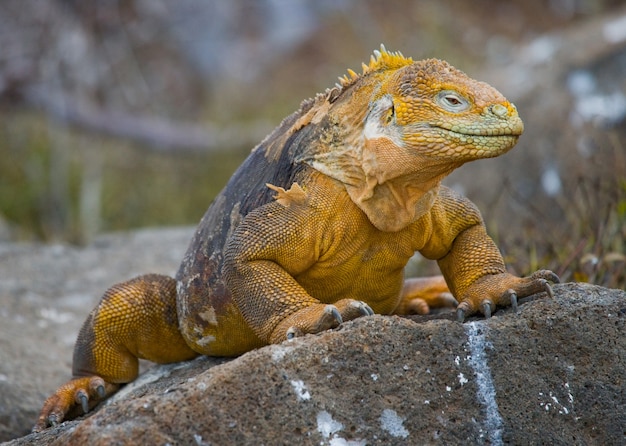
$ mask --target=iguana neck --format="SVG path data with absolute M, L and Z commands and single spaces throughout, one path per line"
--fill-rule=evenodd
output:
M 389 179 L 380 178 L 367 172 L 363 169 L 358 169 L 356 164 L 351 164 L 351 168 L 348 172 L 340 167 L 344 163 L 338 162 L 322 162 L 318 161 L 310 164 L 315 169 L 343 183 L 351 199 L 367 216 L 370 221 L 377 229 L 387 232 L 393 232 L 401 230 L 429 212 L 437 196 L 442 179 L 454 169 L 448 166 L 444 169 L 430 169 Z
M 343 126 L 339 120 L 325 119 L 315 133 L 319 135 L 318 143 L 309 145 L 307 150 L 298 157 L 297 161 L 304 162 L 320 172 L 343 183 L 352 201 L 365 213 L 372 224 L 379 230 L 389 232 L 399 231 L 429 212 L 437 196 L 442 179 L 461 164 L 438 161 L 408 152 L 405 154 L 399 153 L 396 146 L 394 151 L 388 150 L 387 145 L 395 143 L 386 138 L 366 139 L 362 127 L 349 130 L 350 126 Z M 339 145 L 333 146 L 333 141 L 342 141 Z M 339 131 L 342 135 L 333 135 Z M 393 152 L 393 158 L 387 155 Z
M 367 216 L 370 221 L 377 229 L 387 232 L 393 232 L 401 230 L 429 212 L 437 196 L 441 180 L 433 180 L 430 185 L 422 184 L 418 188 L 413 185 L 420 184 L 418 179 L 412 180 L 408 178 L 400 178 L 380 184 L 376 183 L 356 185 L 346 185 L 346 189 L 352 200 Z

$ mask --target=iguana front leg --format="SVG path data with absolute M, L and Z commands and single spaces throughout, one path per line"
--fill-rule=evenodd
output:
M 342 299 L 332 304 L 325 304 L 309 295 L 282 266 L 273 261 L 253 259 L 240 252 L 235 259 L 229 255 L 227 250 L 225 275 L 234 300 L 249 325 L 262 340 L 269 343 L 279 343 L 287 339 L 309 333 L 316 333 L 336 327 L 344 321 L 374 314 L 373 310 L 364 302 L 351 299 Z
M 296 199 L 292 196 L 299 187 L 295 185 L 292 189 L 279 195 L 280 201 L 270 203 L 249 213 L 232 235 L 225 249 L 223 275 L 234 301 L 247 323 L 261 340 L 268 343 L 279 343 L 289 338 L 309 333 L 316 333 L 339 326 L 342 322 L 375 313 L 366 303 L 350 298 L 336 300 L 330 299 L 323 290 L 313 297 L 296 279 L 300 274 L 304 274 L 316 263 L 324 250 L 322 246 L 325 233 L 332 229 L 325 227 L 325 220 L 315 214 L 319 211 L 308 203 L 308 198 Z
M 462 322 L 468 316 L 477 312 L 483 313 L 486 317 L 490 317 L 496 306 L 506 306 L 510 305 L 517 309 L 517 299 L 546 291 L 548 296 L 553 297 L 552 290 L 548 282 L 559 282 L 558 276 L 550 270 L 540 270 L 528 277 L 520 278 L 506 272 L 502 257 L 494 242 L 486 233 L 484 225 L 477 224 L 466 229 L 457 235 L 448 254 L 438 261 L 440 267 L 452 292 L 460 303 L 457 308 L 457 319 Z
M 361 316 L 374 314 L 371 308 L 365 303 L 350 299 L 343 299 L 331 304 L 325 304 L 309 295 L 285 268 L 277 263 L 276 257 L 281 257 L 282 245 L 272 245 L 273 236 L 269 235 L 267 244 L 260 246 L 256 241 L 232 243 L 226 251 L 224 272 L 228 286 L 236 303 L 244 318 L 260 339 L 268 343 L 279 343 L 289 338 L 309 333 L 316 333 L 336 327 L 344 321 L 354 319 Z M 288 250 L 298 253 L 298 247 L 291 245 Z M 255 245 L 260 248 L 258 251 L 249 249 Z M 261 260 L 262 256 L 276 260 Z M 284 257 L 282 262 L 289 262 L 288 258 Z

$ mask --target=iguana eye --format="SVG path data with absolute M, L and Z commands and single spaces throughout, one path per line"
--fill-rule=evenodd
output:
M 449 111 L 458 113 L 464 111 L 468 109 L 470 104 L 467 99 L 456 92 L 452 91 L 442 91 L 437 94 L 436 99 L 437 103 L 445 109 Z

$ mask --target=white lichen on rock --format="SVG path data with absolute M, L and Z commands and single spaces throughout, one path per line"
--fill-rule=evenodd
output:
M 395 410 L 389 409 L 384 409 L 380 417 L 381 428 L 392 436 L 398 438 L 406 438 L 410 435 L 408 431 L 403 425 L 404 419 L 399 416 Z

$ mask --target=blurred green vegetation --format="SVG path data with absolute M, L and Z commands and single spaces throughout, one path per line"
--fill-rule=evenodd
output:
M 184 157 L 174 151 L 162 153 L 117 140 L 60 127 L 34 112 L 0 112 L 0 171 L 0 215 L 11 230 L 14 240 L 64 240 L 76 243 L 85 242 L 96 233 L 148 226 L 187 225 L 194 224 L 201 218 L 212 198 L 218 193 L 247 154 L 251 148 L 213 153 L 186 153 Z

